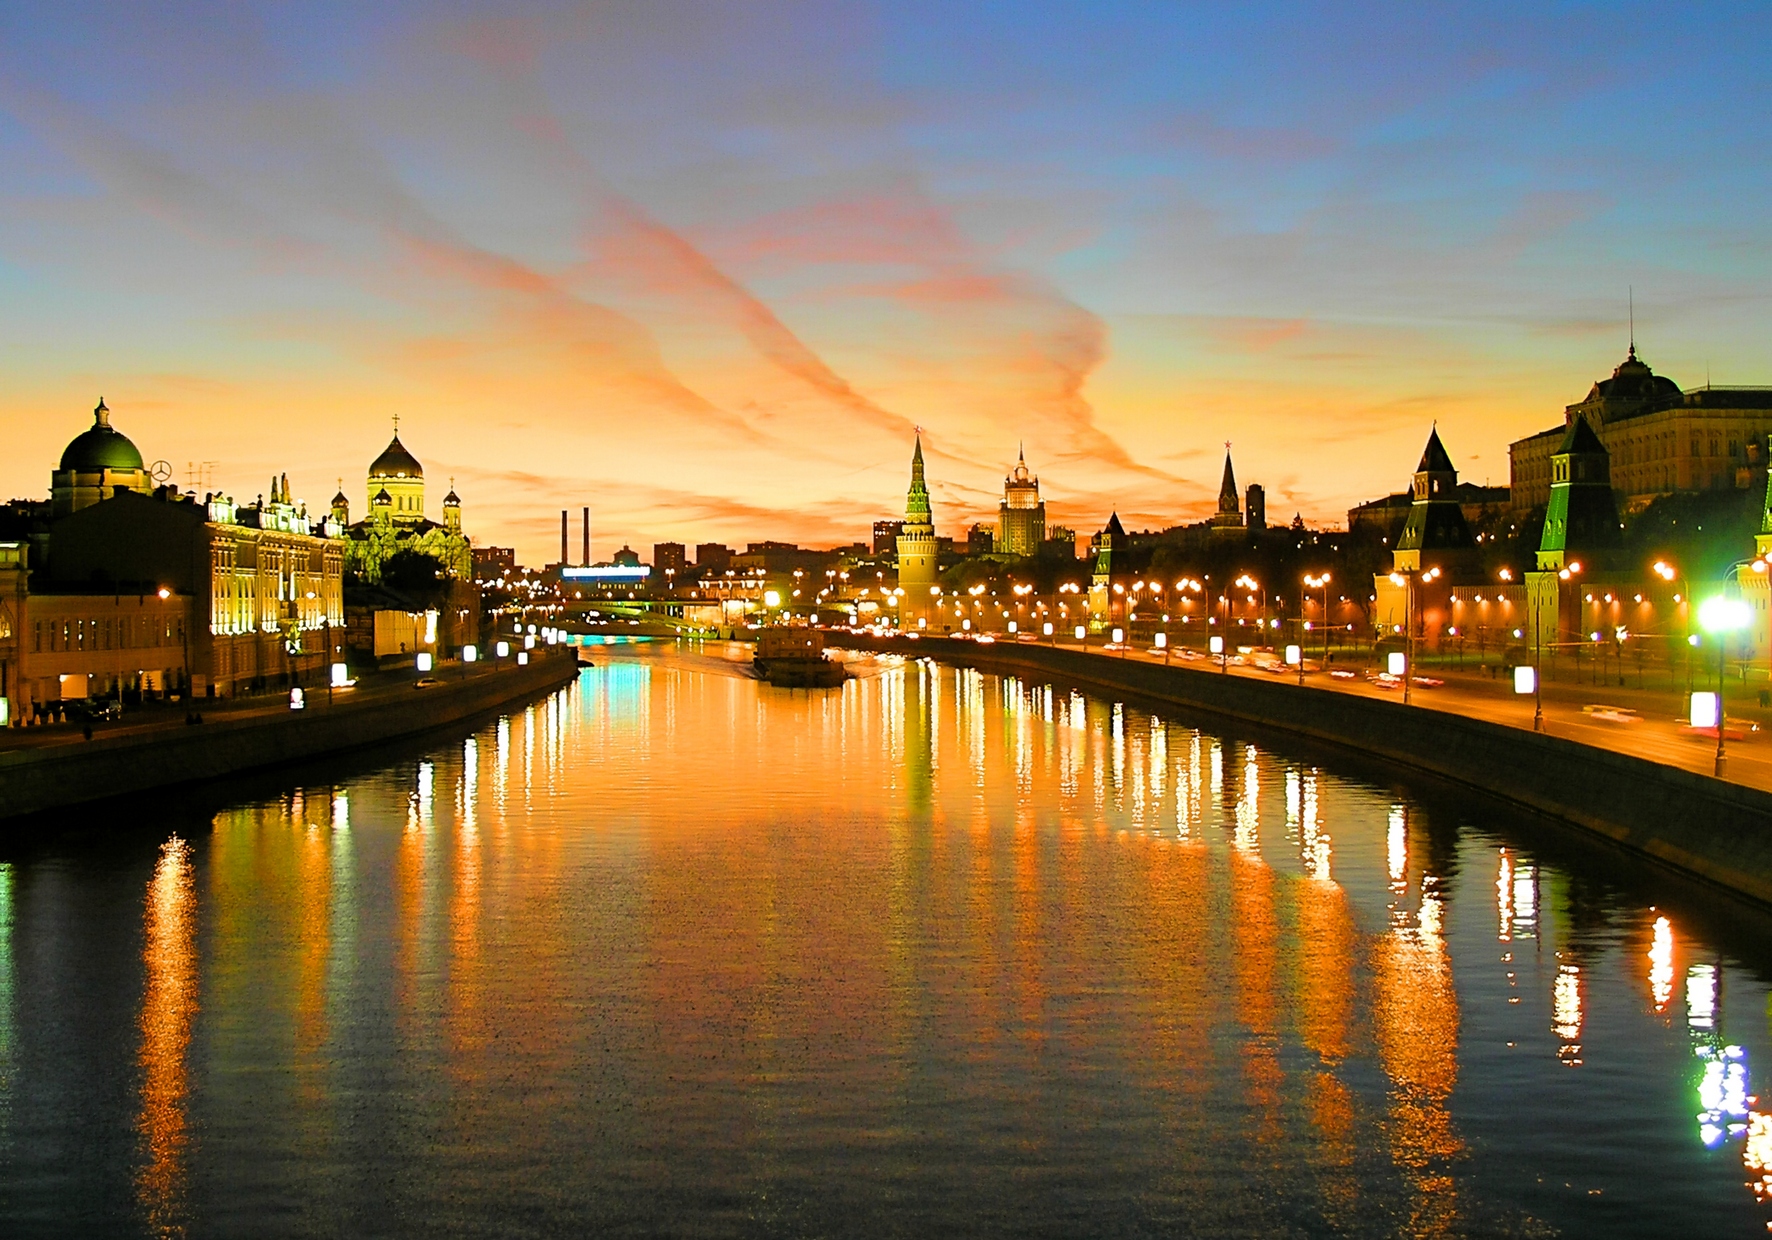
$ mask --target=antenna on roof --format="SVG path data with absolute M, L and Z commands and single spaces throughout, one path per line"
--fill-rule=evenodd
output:
M 1634 344 L 1634 286 L 1627 286 L 1629 334 L 1629 351 L 1631 358 L 1635 357 Z

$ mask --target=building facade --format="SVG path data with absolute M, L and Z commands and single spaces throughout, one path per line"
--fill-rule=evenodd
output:
M 343 530 L 329 518 L 311 519 L 304 505 L 291 498 L 286 477 L 272 479 L 269 497 L 244 506 L 219 493 L 200 501 L 169 486 L 154 487 L 133 443 L 111 426 L 102 401 L 94 425 L 69 444 L 52 476 L 48 528 L 0 545 L 0 689 L 6 723 L 42 717 L 43 709 L 72 698 L 166 694 L 228 694 L 250 687 L 318 679 L 335 654 L 327 636 L 342 625 Z
M 1511 504 L 1518 513 L 1549 503 L 1552 484 L 1552 458 L 1576 420 L 1587 421 L 1609 456 L 1612 484 L 1626 512 L 1637 511 L 1665 494 L 1759 486 L 1764 482 L 1768 434 L 1772 432 L 1772 388 L 1755 387 L 1705 388 L 1683 391 L 1670 379 L 1657 375 L 1636 356 L 1633 343 L 1627 356 L 1608 379 L 1597 380 L 1583 400 L 1566 407 L 1564 424 L 1511 444 Z
M 1005 478 L 1003 499 L 1000 504 L 997 525 L 994 533 L 993 550 L 999 554 L 1026 557 L 1038 556 L 1046 537 L 1046 510 L 1040 495 L 1038 478 L 1030 473 L 1025 461 L 1025 454 L 1018 450 L 1018 459 L 1011 473 Z
M 52 590 L 74 590 L 104 580 L 115 590 L 145 592 L 163 588 L 190 599 L 189 684 L 193 696 L 225 696 L 250 689 L 316 679 L 339 652 L 343 622 L 343 585 L 346 544 L 339 527 L 329 519 L 316 522 L 288 496 L 286 482 L 274 485 L 271 499 L 244 506 L 218 493 L 201 502 L 165 489 L 147 497 L 128 491 L 57 522 L 51 535 L 48 574 Z

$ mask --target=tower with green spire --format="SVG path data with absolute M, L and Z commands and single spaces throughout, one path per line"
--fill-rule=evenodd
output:
M 1572 560 L 1591 570 L 1601 567 L 1622 548 L 1622 531 L 1611 483 L 1609 453 L 1585 417 L 1573 418 L 1557 451 L 1551 456 L 1551 491 L 1536 559 L 1539 570 L 1561 570 Z
M 899 588 L 903 592 L 899 605 L 900 624 L 906 628 L 915 628 L 926 623 L 933 610 L 933 592 L 937 577 L 937 548 L 919 433 L 916 439 L 911 465 L 911 479 L 907 494 L 905 520 L 897 539 Z
M 1763 496 L 1762 509 L 1762 520 L 1755 540 L 1756 558 L 1764 560 L 1772 558 L 1772 470 L 1768 470 L 1767 489 Z
M 1392 557 L 1395 571 L 1418 571 L 1428 567 L 1440 567 L 1447 571 L 1465 567 L 1476 546 L 1456 493 L 1457 473 L 1435 427 L 1432 431 L 1412 480 L 1412 505 Z

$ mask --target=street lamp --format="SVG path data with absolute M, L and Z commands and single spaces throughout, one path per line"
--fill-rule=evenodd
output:
M 1718 639 L 1717 746 L 1714 771 L 1716 777 L 1723 778 L 1726 770 L 1725 739 L 1725 710 L 1724 703 L 1726 646 L 1728 635 L 1747 626 L 1751 619 L 1749 604 L 1742 600 L 1716 596 L 1705 601 L 1699 608 L 1700 627 Z
M 1319 577 L 1306 573 L 1303 578 L 1304 584 L 1309 588 L 1322 590 L 1322 621 L 1324 628 L 1324 665 L 1326 666 L 1330 658 L 1329 641 L 1330 628 L 1328 610 L 1328 586 L 1331 580 L 1331 572 L 1325 571 Z M 1300 663 L 1300 680 L 1302 684 L 1303 665 L 1301 656 Z M 1302 633 L 1301 635 L 1301 652 L 1302 650 Z M 1301 600 L 1301 614 L 1303 609 Z
M 1442 574 L 1438 566 L 1430 569 L 1400 572 L 1393 572 L 1390 576 L 1392 583 L 1405 587 L 1405 644 L 1403 678 L 1404 704 L 1409 705 L 1412 700 L 1411 691 L 1414 674 L 1414 622 L 1415 600 L 1418 583 L 1435 580 Z

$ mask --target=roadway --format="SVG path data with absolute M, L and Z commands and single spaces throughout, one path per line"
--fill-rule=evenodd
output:
M 1545 681 L 1542 694 L 1545 733 L 1709 776 L 1714 774 L 1716 730 L 1695 731 L 1685 724 L 1686 699 L 1683 691 Z M 1423 668 L 1422 676 L 1443 682 L 1437 686 L 1412 685 L 1410 703 L 1420 709 L 1445 711 L 1529 731 L 1533 729 L 1534 697 L 1514 694 L 1511 680 L 1492 678 L 1487 671 Z M 1730 703 L 1726 720 L 1727 781 L 1772 790 L 1772 732 L 1765 729 L 1766 710 Z M 1348 680 L 1310 669 L 1303 678 L 1306 689 L 1397 701 L 1403 700 L 1402 685 L 1385 686 L 1366 679 L 1366 668 L 1331 664 L 1331 668 L 1355 673 Z M 1218 659 L 1195 650 L 1171 652 L 1167 662 L 1196 674 L 1297 681 L 1297 670 L 1271 671 L 1232 659 L 1221 672 Z M 1092 657 L 1130 659 L 1144 663 L 1165 663 L 1163 652 L 1090 644 L 1085 648 Z M 1058 646 L 1079 651 L 1079 643 L 1060 641 Z M 1015 638 L 996 636 L 997 643 L 1015 643 Z M 930 646 L 948 638 L 924 638 Z M 1715 690 L 1715 681 L 1695 687 Z M 1026 640 L 1022 644 L 1048 644 Z

